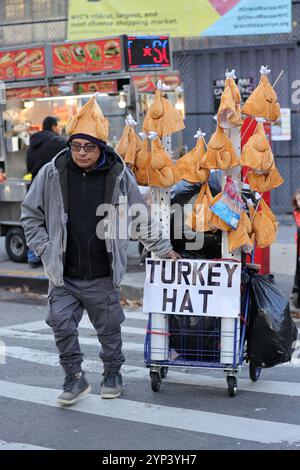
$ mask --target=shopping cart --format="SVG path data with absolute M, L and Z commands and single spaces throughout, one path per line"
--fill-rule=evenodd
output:
M 229 322 L 230 329 L 222 324 L 222 317 L 207 317 L 207 316 L 163 314 L 150 313 L 148 322 L 144 348 L 144 354 L 145 366 L 150 368 L 151 389 L 157 393 L 160 389 L 162 380 L 167 376 L 169 366 L 189 368 L 207 368 L 225 370 L 229 396 L 234 397 L 237 392 L 237 375 L 244 361 L 249 362 L 249 374 L 252 381 L 257 381 L 261 372 L 261 368 L 256 367 L 252 362 L 248 360 L 246 342 L 250 311 L 250 289 L 249 276 L 253 271 L 258 272 L 261 266 L 248 262 L 242 270 L 241 293 L 241 316 Z M 221 343 L 231 338 L 232 350 L 223 352 Z M 157 328 L 156 315 L 163 315 L 165 320 L 165 326 Z M 228 357 L 232 358 L 228 362 Z

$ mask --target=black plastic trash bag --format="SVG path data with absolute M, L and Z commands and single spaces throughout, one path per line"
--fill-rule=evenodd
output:
M 221 323 L 220 318 L 199 316 L 173 315 L 169 315 L 169 331 L 170 335 L 169 342 L 170 348 L 175 350 L 178 355 L 178 359 L 194 361 L 220 362 L 220 341 Z
M 247 350 L 250 361 L 257 367 L 271 367 L 284 362 L 290 361 L 293 352 L 292 345 L 297 337 L 297 328 L 290 315 L 289 301 L 266 276 L 262 276 L 254 273 L 251 277 L 251 307 L 249 327 L 247 338 L 248 342 Z

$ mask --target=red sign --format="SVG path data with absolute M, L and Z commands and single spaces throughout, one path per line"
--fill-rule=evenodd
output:
M 143 92 L 152 92 L 156 91 L 156 85 L 158 80 L 162 80 L 162 82 L 171 87 L 171 90 L 174 90 L 181 83 L 180 76 L 176 74 L 148 74 L 146 75 L 133 76 L 133 82 L 138 91 Z
M 33 78 L 37 78 L 45 76 L 45 59 L 44 48 L 33 48 L 27 49 L 0 52 L 0 80 L 12 80 Z
M 0 52 L 0 80 L 13 80 L 15 79 L 14 60 L 13 52 Z
M 44 86 L 37 86 L 37 87 L 15 88 L 6 90 L 6 98 L 7 100 L 14 99 L 30 99 L 39 98 L 47 96 L 47 88 Z
M 112 39 L 105 39 L 88 42 L 65 43 L 52 46 L 53 72 L 54 76 L 76 73 L 96 72 L 107 71 L 118 71 L 122 69 L 121 41 L 119 37 Z
M 261 264 L 260 274 L 266 274 L 270 273 L 270 246 L 265 248 L 255 248 L 255 263 Z M 254 118 L 247 117 L 244 122 L 241 131 L 242 138 L 241 141 L 242 149 L 249 139 L 254 133 L 256 129 L 257 123 Z M 265 133 L 268 139 L 271 145 L 271 136 L 270 123 L 266 122 L 264 126 Z M 268 192 L 263 194 L 263 198 L 270 207 L 270 192 Z M 243 179 L 248 182 L 246 178 L 248 170 L 248 168 L 244 166 L 242 173 Z
M 110 81 L 101 81 L 87 82 L 77 83 L 75 87 L 76 91 L 76 93 L 80 94 L 87 93 L 93 93 L 97 92 L 108 93 L 116 93 L 117 91 L 117 83 L 114 79 Z

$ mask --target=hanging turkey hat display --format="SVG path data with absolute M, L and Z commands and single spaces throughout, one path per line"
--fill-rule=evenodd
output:
M 225 73 L 226 78 L 224 90 L 222 94 L 220 104 L 217 115 L 217 121 L 219 126 L 223 128 L 228 128 L 237 127 L 242 125 L 241 113 L 241 109 L 240 105 L 241 99 L 239 89 L 234 80 L 236 78 L 235 74 L 235 70 L 230 71 Z
M 138 153 L 136 158 L 134 171 L 138 184 L 148 186 L 156 186 L 166 188 L 170 187 L 178 181 L 176 168 L 169 156 L 163 148 L 161 142 L 161 141 L 155 132 L 150 132 L 148 136 L 144 133 L 140 133 L 143 141 L 141 149 Z M 151 142 L 149 151 L 148 143 L 148 139 Z
M 202 184 L 202 186 L 193 208 L 192 213 L 187 215 L 186 224 L 189 226 L 196 232 L 201 232 L 212 231 L 211 221 L 213 214 L 210 208 L 213 200 L 210 189 L 208 183 Z
M 260 193 L 268 192 L 284 183 L 284 179 L 281 176 L 277 168 L 274 168 L 268 173 L 261 174 L 257 173 L 253 170 L 249 171 L 247 175 L 249 183 L 251 190 L 256 191 Z
M 242 108 L 242 112 L 247 115 L 255 117 L 262 117 L 272 122 L 278 120 L 280 116 L 280 106 L 277 100 L 277 95 L 269 81 L 268 75 L 271 71 L 266 67 L 262 66 L 260 70 L 261 78 L 259 84 L 253 91 L 246 101 Z
M 277 220 L 275 216 L 264 200 L 261 197 L 260 204 L 260 210 L 255 211 L 253 207 L 249 207 L 252 221 L 252 229 L 255 236 L 255 243 L 258 248 L 265 248 L 271 245 L 276 239 L 276 234 L 278 226 Z
M 241 214 L 238 226 L 236 230 L 231 230 L 228 235 L 229 249 L 230 252 L 234 252 L 239 249 L 246 253 L 251 253 L 253 249 L 254 243 L 254 235 L 251 236 L 252 230 L 252 226 L 250 220 L 245 211 L 242 211 Z
M 141 149 L 142 143 L 138 136 L 135 132 L 134 127 L 138 124 L 131 115 L 128 115 L 125 120 L 125 126 L 121 137 L 115 148 L 116 153 L 117 153 L 124 159 L 125 163 L 131 167 L 135 166 L 135 162 L 137 154 Z
M 184 122 L 181 114 L 167 99 L 162 96 L 162 91 L 166 91 L 170 88 L 164 84 L 159 80 L 157 84 L 157 90 L 153 102 L 149 108 L 145 117 L 143 125 L 143 132 L 155 131 L 159 138 L 172 134 L 185 128 Z
M 176 167 L 177 171 L 181 178 L 191 183 L 205 183 L 208 179 L 211 172 L 207 169 L 203 168 L 202 163 L 202 159 L 205 153 L 205 149 L 204 142 L 205 133 L 202 133 L 200 129 L 199 129 L 194 137 L 197 138 L 196 146 L 189 152 L 183 156 L 179 158 L 176 162 Z
M 208 144 L 206 153 L 202 160 L 203 167 L 209 169 L 217 169 L 226 170 L 233 167 L 238 166 L 239 162 L 238 158 L 231 142 L 229 138 L 225 133 L 225 132 L 222 128 L 218 126 L 216 131 L 212 135 Z
M 71 118 L 68 123 L 66 129 L 66 133 L 71 137 L 76 134 L 80 134 L 82 136 L 89 136 L 93 137 L 98 140 L 107 141 L 108 137 L 108 129 L 109 125 L 108 121 L 104 116 L 96 100 L 96 95 L 93 95 L 86 104 L 79 109 L 78 113 Z
M 241 161 L 241 165 L 246 166 L 252 168 L 261 172 L 268 172 L 275 168 L 274 157 L 267 138 L 265 133 L 263 124 L 265 120 L 262 118 L 256 118 L 257 124 L 254 134 L 252 135 L 244 146 L 242 152 Z

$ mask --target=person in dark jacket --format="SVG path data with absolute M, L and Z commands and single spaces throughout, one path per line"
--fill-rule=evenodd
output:
M 58 118 L 54 116 L 48 116 L 44 119 L 42 130 L 31 135 L 29 147 L 27 151 L 27 171 L 32 174 L 32 180 L 35 178 L 39 170 L 47 163 L 51 161 L 54 156 L 62 150 L 67 147 L 67 139 L 60 135 L 60 128 Z
M 121 282 L 126 269 L 128 244 L 132 232 L 158 257 L 176 260 L 179 256 L 174 252 L 169 239 L 163 237 L 161 230 L 154 230 L 155 226 L 139 190 L 134 176 L 121 159 L 107 143 L 108 133 L 108 124 L 94 96 L 71 119 L 67 127 L 69 138 L 69 147 L 58 155 L 39 172 L 22 205 L 21 221 L 28 245 L 42 260 L 46 274 L 49 279 L 49 309 L 46 323 L 52 328 L 59 353 L 60 362 L 66 374 L 63 390 L 57 400 L 60 405 L 71 405 L 92 389 L 81 367 L 83 357 L 78 338 L 78 327 L 85 308 L 96 331 L 101 346 L 100 355 L 104 369 L 101 384 L 101 398 L 112 399 L 120 396 L 123 388 L 120 369 L 125 360 L 122 350 L 121 325 L 125 317 L 119 298 Z M 131 210 L 134 206 L 139 208 L 141 216 L 137 222 L 133 220 Z M 137 231 L 133 228 L 134 222 L 140 227 Z
M 48 116 L 43 120 L 42 129 L 44 129 L 31 135 L 29 147 L 27 151 L 27 171 L 32 174 L 32 181 L 33 181 L 40 169 L 46 164 L 52 160 L 52 158 L 62 150 L 67 147 L 67 139 L 60 135 L 60 127 L 58 118 L 54 116 Z M 35 255 L 32 250 L 28 249 L 27 254 L 27 258 L 28 264 L 32 267 L 38 267 L 41 263 L 40 258 Z

